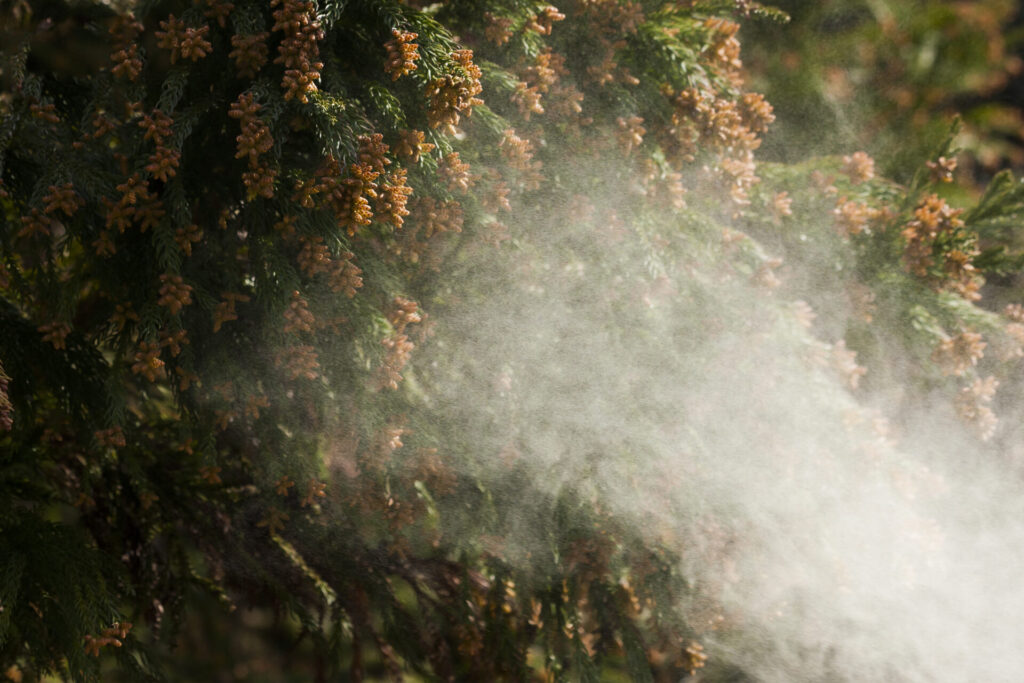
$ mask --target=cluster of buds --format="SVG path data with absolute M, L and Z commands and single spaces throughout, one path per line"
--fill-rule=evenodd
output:
M 117 129 L 116 122 L 109 117 L 100 109 L 92 118 L 91 123 L 93 130 L 91 137 L 98 140 Z
M 143 65 L 138 53 L 138 44 L 137 39 L 143 28 L 142 24 L 130 15 L 119 15 L 113 20 L 110 31 L 112 39 L 113 51 L 110 58 L 114 65 L 111 70 L 115 77 L 124 78 L 130 81 L 136 80 L 141 73 Z
M 36 235 L 39 235 L 45 238 L 51 236 L 54 232 L 53 228 L 57 227 L 57 223 L 38 209 L 33 208 L 27 216 L 20 217 L 22 226 L 16 235 L 20 239 L 29 239 Z
M 383 135 L 379 133 L 375 133 L 371 135 L 361 135 L 357 137 L 358 148 L 357 159 L 359 163 L 368 165 L 376 171 L 383 174 L 385 167 L 391 164 L 391 160 L 387 155 L 389 149 L 388 145 L 383 142 Z
M 258 114 L 262 106 L 256 102 L 251 92 L 241 93 L 229 110 L 229 116 L 239 120 L 241 132 L 236 138 L 237 146 L 236 158 L 248 158 L 249 171 L 243 173 L 243 182 L 247 188 L 250 199 L 258 196 L 273 198 L 273 186 L 276 173 L 261 161 L 260 156 L 270 151 L 274 142 L 268 127 Z
M 101 635 L 96 637 L 89 635 L 84 636 L 86 654 L 93 656 L 99 656 L 101 648 L 106 646 L 121 647 L 132 627 L 132 623 L 128 622 L 114 622 L 112 627 L 104 629 Z
M 415 346 L 405 334 L 395 334 L 382 340 L 382 343 L 386 350 L 385 356 L 377 374 L 377 389 L 387 388 L 396 389 L 402 380 L 401 372 L 409 361 Z
M 747 93 L 742 96 L 741 105 L 741 110 L 744 122 L 750 130 L 757 134 L 762 134 L 766 132 L 768 127 L 775 121 L 773 106 L 759 93 Z
M 9 393 L 9 388 L 10 378 L 4 371 L 2 364 L 0 364 L 0 431 L 10 431 L 13 427 L 13 407 L 10 400 Z
M 945 284 L 947 288 L 957 293 L 968 301 L 976 301 L 981 298 L 980 289 L 983 281 L 972 262 L 974 257 L 980 252 L 972 244 L 963 249 L 952 249 L 945 253 L 944 271 L 947 280 Z
M 381 341 L 386 349 L 385 357 L 377 372 L 377 389 L 387 388 L 396 389 L 402 378 L 401 372 L 408 362 L 415 347 L 414 343 L 410 340 L 406 332 L 409 325 L 421 323 L 423 319 L 416 302 L 400 296 L 393 299 L 393 308 L 387 317 L 393 328 L 393 333 Z
M 317 379 L 319 372 L 318 356 L 313 346 L 309 345 L 294 345 L 287 348 L 278 353 L 275 359 L 275 366 L 283 368 L 286 375 L 291 381 L 301 377 L 311 381 Z
M 323 201 L 331 210 L 350 236 L 354 235 L 360 227 L 370 225 L 373 218 L 373 211 L 370 201 L 378 199 L 377 182 L 380 173 L 372 163 L 358 163 L 350 165 L 348 176 L 342 179 L 337 161 L 332 157 L 328 157 L 323 168 L 315 192 L 325 195 Z
M 273 13 L 274 23 L 272 31 L 284 33 L 275 62 L 284 65 L 285 70 L 282 85 L 286 92 L 284 96 L 285 100 L 296 99 L 303 103 L 308 102 L 308 93 L 316 92 L 316 82 L 320 77 L 319 70 L 323 68 L 323 63 L 318 60 L 319 52 L 318 41 L 323 38 L 323 32 L 316 20 L 316 10 L 313 2 L 306 0 L 272 0 L 271 6 L 276 8 Z
M 311 177 L 309 178 L 300 178 L 295 181 L 292 201 L 297 203 L 305 208 L 314 208 L 316 205 L 314 197 L 320 190 L 317 177 Z M 275 224 L 275 229 L 279 229 L 285 237 L 291 237 L 294 233 L 294 217 L 288 216 Z M 333 161 L 333 157 L 330 155 L 327 157 Z
M 549 49 L 537 55 L 532 64 L 521 71 L 521 77 L 526 83 L 541 93 L 548 93 L 552 87 L 558 83 L 560 76 L 566 75 L 568 72 L 565 66 L 565 58 L 561 55 L 554 53 Z
M 461 204 L 453 200 L 439 202 L 431 197 L 420 197 L 413 204 L 413 216 L 424 228 L 424 237 L 428 239 L 436 234 L 448 232 L 460 233 L 463 225 L 463 213 Z
M 534 151 L 532 141 L 519 137 L 514 130 L 508 129 L 504 133 L 499 145 L 499 149 L 505 162 L 509 167 L 531 179 L 540 180 L 539 174 L 542 163 L 533 161 Z
M 771 206 L 772 212 L 777 218 L 781 218 L 791 216 L 793 212 L 792 207 L 793 200 L 786 191 L 777 193 L 773 196 Z
M 171 137 L 173 120 L 158 109 L 154 109 L 152 115 L 143 116 L 139 124 L 145 130 L 144 139 L 153 141 L 155 149 L 154 153 L 150 155 L 146 170 L 159 180 L 164 181 L 175 175 L 180 161 L 180 151 L 171 148 L 166 145 L 167 138 Z
M 565 15 L 560 12 L 556 7 L 549 5 L 544 7 L 535 15 L 528 20 L 524 27 L 527 30 L 533 31 L 541 35 L 549 35 L 551 34 L 554 23 L 565 19 Z
M 116 328 L 120 333 L 130 321 L 138 322 L 140 320 L 139 315 L 135 312 L 131 303 L 129 302 L 122 304 L 116 304 L 114 312 L 111 314 L 110 321 Z
M 309 311 L 308 304 L 304 297 L 297 291 L 293 291 L 290 303 L 283 314 L 286 321 L 284 328 L 284 333 L 309 333 L 313 332 L 316 320 L 312 313 Z
M 299 239 L 302 245 L 297 260 L 301 270 L 309 277 L 313 277 L 319 273 L 330 272 L 333 263 L 329 249 L 323 241 L 321 236 L 304 237 Z
M 191 298 L 192 287 L 184 283 L 180 275 L 162 274 L 160 277 L 161 286 L 159 290 L 159 294 L 158 305 L 164 306 L 168 308 L 172 314 L 176 314 L 180 312 L 182 308 L 192 303 L 192 296 Z
M 998 386 L 998 381 L 992 375 L 984 379 L 977 379 L 969 386 L 962 388 L 955 401 L 955 407 L 959 416 L 975 433 L 983 441 L 987 441 L 994 435 L 998 419 L 989 407 Z
M 696 674 L 696 670 L 702 668 L 706 665 L 707 656 L 702 645 L 695 641 L 691 641 L 684 649 L 685 657 L 685 667 L 690 675 L 693 676 Z
M 610 2 L 604 1 L 579 3 L 585 15 L 593 26 L 593 34 L 603 40 L 608 36 L 628 35 L 636 32 L 645 19 L 642 7 L 639 3 L 628 0 L 624 2 Z
M 275 493 L 280 496 L 286 496 L 289 494 L 289 490 L 294 486 L 294 482 L 288 475 L 284 475 L 277 480 L 275 484 Z
M 322 203 L 329 207 L 350 236 L 354 235 L 361 227 L 371 225 L 375 211 L 387 215 L 387 220 L 397 227 L 401 227 L 404 216 L 409 215 L 405 207 L 411 188 L 406 187 L 406 172 L 402 170 L 392 173 L 378 184 L 378 179 L 392 160 L 387 156 L 388 146 L 382 142 L 383 135 L 359 136 L 358 163 L 350 165 L 347 177 L 341 177 L 340 163 L 329 154 L 317 174 L 316 183 L 305 182 L 300 185 L 296 196 L 307 206 L 313 206 L 312 194 L 323 195 Z
M 751 126 L 766 126 L 763 110 L 758 117 L 753 111 L 757 108 L 753 100 L 740 105 L 730 100 L 706 94 L 691 88 L 676 94 L 673 98 L 674 108 L 671 125 L 662 143 L 672 163 L 677 164 L 694 161 L 698 143 L 706 149 L 717 151 L 722 157 L 715 171 L 722 174 L 730 183 L 730 193 L 737 204 L 748 204 L 748 191 L 758 180 L 752 154 L 761 142 Z
M 835 219 L 835 227 L 838 234 L 845 238 L 857 235 L 871 233 L 870 224 L 881 216 L 880 211 L 860 202 L 849 200 L 845 197 L 840 197 L 833 212 Z
M 191 256 L 193 243 L 198 243 L 203 238 L 203 233 L 196 224 L 189 224 L 189 225 L 178 227 L 175 232 L 174 240 L 179 247 L 186 255 Z
M 154 193 L 148 193 L 144 201 L 140 202 L 135 212 L 135 218 L 139 226 L 140 232 L 144 233 L 150 228 L 156 228 L 165 214 L 165 211 L 161 202 Z
M 660 144 L 670 162 L 677 167 L 685 163 L 695 162 L 698 146 L 703 130 L 700 119 L 706 116 L 708 108 L 704 103 L 704 97 L 695 89 L 688 89 L 674 95 L 671 90 L 666 89 L 665 95 L 672 98 L 673 111 L 669 126 L 664 129 L 661 137 Z
M 247 191 L 247 196 L 250 200 L 260 197 L 271 199 L 274 195 L 274 187 L 277 174 L 277 171 L 264 164 L 257 165 L 257 167 L 243 173 L 242 178 L 243 184 Z
M 405 169 L 399 169 L 395 172 L 387 175 L 380 183 L 375 211 L 397 229 L 404 225 L 404 217 L 410 215 L 406 206 L 413 191 L 407 184 L 407 173 Z
M 420 315 L 417 302 L 408 299 L 397 295 L 393 300 L 393 308 L 387 317 L 396 334 L 400 334 L 404 333 L 408 325 L 422 322 L 422 316 Z
M 718 71 L 731 81 L 736 88 L 742 85 L 742 62 L 740 58 L 741 47 L 736 35 L 740 27 L 736 22 L 718 18 L 710 18 L 705 21 L 705 27 L 711 31 L 711 40 L 708 50 L 711 67 Z
M 227 18 L 234 8 L 234 4 L 226 0 L 206 0 L 207 8 L 203 11 L 206 18 L 216 22 L 221 28 L 225 28 Z
M 496 45 L 500 46 L 508 42 L 513 35 L 512 27 L 513 23 L 512 18 L 495 16 L 493 13 L 488 12 L 483 15 L 486 22 L 484 33 L 485 38 Z
M 134 356 L 134 361 L 131 367 L 132 374 L 139 374 L 146 378 L 149 382 L 154 382 L 165 376 L 164 361 L 160 359 L 161 348 L 159 344 L 151 344 L 147 342 L 140 342 L 137 350 Z
M 398 143 L 395 147 L 395 153 L 399 156 L 410 159 L 412 163 L 418 163 L 422 154 L 426 154 L 433 150 L 435 146 L 433 144 L 424 142 L 425 135 L 422 131 L 416 130 L 405 130 L 400 133 L 400 138 Z
M 978 300 L 981 280 L 972 262 L 977 253 L 976 237 L 965 229 L 964 223 L 960 217 L 962 210 L 950 207 L 944 200 L 933 194 L 923 199 L 914 213 L 914 219 L 907 223 L 901 233 L 906 243 L 902 259 L 906 270 L 920 277 L 930 277 L 937 285 L 947 287 L 969 300 Z M 941 260 L 937 272 L 932 272 L 937 258 Z
M 408 32 L 392 29 L 392 39 L 384 43 L 387 54 L 387 60 L 384 68 L 386 73 L 392 75 L 392 80 L 396 80 L 402 76 L 410 73 L 416 69 L 415 61 L 419 59 L 418 45 L 412 41 L 417 38 L 417 33 Z
M 29 111 L 31 116 L 42 121 L 55 125 L 60 123 L 60 118 L 56 111 L 56 106 L 52 103 L 45 103 L 41 104 L 37 102 L 32 102 L 29 106 Z
M 443 129 L 450 134 L 454 134 L 461 115 L 469 116 L 473 107 L 484 103 L 476 96 L 482 92 L 480 81 L 483 72 L 472 62 L 472 50 L 458 50 L 452 53 L 453 60 L 461 67 L 462 75 L 449 74 L 434 80 L 428 85 L 427 94 L 429 99 L 428 120 L 430 127 Z
M 55 185 L 48 186 L 47 194 L 43 196 L 43 202 L 44 204 L 43 213 L 47 215 L 51 215 L 59 211 L 63 212 L 67 218 L 73 216 L 77 209 L 84 205 L 82 198 L 74 191 L 72 183 L 68 182 L 59 186 Z
M 964 330 L 956 336 L 945 339 L 939 343 L 932 355 L 932 360 L 942 367 L 944 374 L 962 376 L 980 360 L 984 357 L 984 350 L 987 345 L 982 339 L 982 334 L 968 330 Z
M 195 62 L 208 55 L 212 49 L 212 45 L 205 37 L 210 28 L 205 25 L 199 28 L 186 27 L 183 21 L 176 19 L 172 13 L 167 19 L 160 22 L 161 30 L 154 33 L 158 40 L 158 46 L 170 51 L 170 60 L 173 65 L 178 59 L 190 59 Z
M 509 200 L 509 195 L 511 191 L 507 183 L 499 178 L 494 180 L 490 184 L 486 192 L 482 194 L 481 201 L 483 208 L 488 212 L 494 214 L 500 211 L 511 211 L 511 204 Z
M 753 152 L 760 144 L 758 137 L 747 125 L 743 110 L 737 103 L 724 98 L 708 97 L 696 94 L 693 111 L 701 127 L 701 133 L 703 140 L 723 151 L 727 152 L 736 150 Z M 681 92 L 679 101 L 685 101 Z M 690 94 L 696 91 L 685 91 Z
M 635 148 L 642 144 L 644 135 L 647 130 L 642 126 L 643 118 L 636 116 L 631 116 L 627 118 L 618 117 L 617 122 L 618 130 L 616 134 L 617 140 L 620 147 L 627 155 Z
M 863 151 L 858 151 L 851 155 L 843 156 L 843 163 L 842 172 L 849 177 L 850 181 L 855 185 L 871 180 L 875 175 L 875 169 L 874 160 Z
M 957 166 L 956 158 L 950 159 L 944 156 L 940 156 L 936 161 L 928 161 L 926 165 L 930 172 L 932 182 L 950 183 L 953 179 L 953 173 Z
M 269 33 L 262 32 L 249 35 L 234 34 L 231 39 L 232 50 L 229 54 L 230 58 L 234 60 L 239 77 L 253 80 L 267 62 L 268 56 L 268 48 L 266 43 Z
M 363 465 L 364 469 L 369 468 L 379 471 L 383 469 L 384 465 L 391 457 L 394 452 L 404 447 L 402 436 L 411 433 L 404 425 L 402 418 L 393 416 L 384 426 L 377 430 L 372 440 L 372 445 L 369 450 L 369 455 L 372 455 L 372 460 L 364 461 Z
M 160 346 L 163 348 L 168 348 L 173 358 L 181 354 L 182 346 L 189 344 L 189 340 L 187 330 L 183 329 L 179 329 L 173 332 L 167 329 L 163 329 L 160 333 Z
M 21 227 L 15 235 L 20 239 L 29 239 L 37 235 L 45 238 L 53 236 L 58 233 L 60 227 L 60 223 L 46 215 L 37 208 L 32 208 L 28 216 L 20 217 Z
M 237 147 L 236 158 L 247 158 L 251 167 L 256 168 L 259 156 L 268 152 L 273 147 L 273 140 L 269 128 L 258 115 L 261 105 L 254 101 L 254 96 L 250 91 L 239 95 L 237 101 L 232 104 L 229 110 L 229 117 L 240 120 L 241 133 L 236 137 Z
M 36 329 L 42 334 L 42 340 L 51 343 L 56 350 L 66 349 L 66 339 L 71 331 L 71 327 L 67 323 L 61 322 L 51 322 L 40 326 Z
M 250 296 L 229 292 L 222 293 L 222 299 L 217 305 L 214 310 L 213 317 L 213 332 L 218 332 L 224 323 L 239 319 L 235 307 L 237 302 L 246 302 L 250 300 Z
M 686 207 L 685 195 L 687 191 L 683 183 L 682 173 L 662 169 L 651 160 L 647 161 L 648 170 L 643 179 L 644 189 L 649 200 L 668 209 L 680 210 Z
M 438 166 L 438 175 L 442 181 L 446 183 L 448 190 L 453 192 L 455 191 L 468 192 L 475 182 L 473 177 L 470 173 L 470 166 L 462 161 L 458 152 L 452 152 L 445 156 Z
M 173 119 L 158 109 L 154 109 L 152 115 L 144 115 L 139 122 L 139 126 L 145 130 L 144 137 L 145 140 L 151 140 L 158 146 L 163 144 L 172 132 Z
M 561 81 L 552 88 L 547 100 L 547 110 L 549 115 L 561 119 L 577 120 L 578 123 L 588 123 L 588 119 L 579 117 L 583 112 L 582 102 L 585 96 L 572 84 Z
M 355 256 L 350 252 L 345 252 L 340 256 L 339 260 L 333 261 L 329 272 L 328 281 L 330 287 L 333 292 L 344 292 L 348 298 L 353 298 L 357 290 L 362 287 L 363 281 L 361 277 L 363 271 L 350 260 Z
M 118 185 L 117 189 L 121 194 L 118 200 L 114 202 L 105 198 L 103 202 L 107 209 L 106 218 L 106 228 L 110 230 L 116 228 L 118 232 L 122 233 L 136 221 L 142 232 L 157 226 L 165 213 L 159 199 L 155 194 L 151 193 L 139 174 L 135 173 L 124 182 Z
M 718 171 L 729 181 L 729 189 L 731 198 L 736 204 L 743 205 L 749 204 L 749 191 L 759 180 L 756 174 L 756 165 L 753 158 L 753 153 L 745 150 L 737 155 L 724 158 L 719 162 Z
M 516 105 L 522 118 L 528 122 L 533 114 L 543 114 L 545 111 L 542 104 L 542 95 L 537 85 L 531 86 L 527 83 L 521 81 L 516 84 L 515 90 L 510 97 L 510 101 Z

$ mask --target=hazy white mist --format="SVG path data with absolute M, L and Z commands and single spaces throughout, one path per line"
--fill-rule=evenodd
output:
M 523 491 L 525 510 L 531 494 L 571 486 L 647 536 L 674 545 L 694 586 L 721 601 L 726 622 L 703 640 L 711 656 L 735 661 L 756 681 L 1019 681 L 1024 673 L 1024 486 L 1006 473 L 1002 460 L 965 432 L 947 407 L 886 405 L 884 397 L 903 395 L 898 387 L 879 387 L 869 396 L 851 389 L 829 361 L 832 346 L 800 323 L 791 302 L 705 254 L 660 260 L 647 252 L 587 237 L 562 224 L 506 249 L 507 260 L 476 272 L 459 304 L 444 312 L 445 325 L 432 347 L 457 369 L 441 383 L 441 407 L 481 443 L 479 469 L 498 477 L 508 452 L 529 463 L 533 488 Z M 689 246 L 717 239 L 717 231 L 697 230 L 682 223 L 677 229 Z M 511 520 L 526 548 L 546 531 Z M 867 368 L 883 377 L 903 375 L 895 368 Z M 887 412 L 900 417 L 890 426 L 882 418 Z M 801 264 L 786 264 L 799 277 Z

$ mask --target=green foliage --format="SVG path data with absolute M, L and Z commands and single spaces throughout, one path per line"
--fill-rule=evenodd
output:
M 1011 164 L 1019 169 L 1020 149 L 1014 138 L 1021 117 L 1012 95 L 1020 68 L 1020 34 L 1015 28 L 1017 4 L 1000 0 L 964 4 L 944 1 L 916 2 L 898 0 L 882 2 L 777 2 L 792 18 L 790 25 L 752 24 L 744 35 L 747 59 L 755 84 L 777 108 L 779 124 L 766 139 L 765 158 L 793 161 L 807 154 L 837 154 L 862 148 L 877 157 L 885 174 L 906 182 L 945 134 L 948 119 L 961 115 L 966 126 L 958 141 L 964 148 L 960 178 L 965 185 L 983 184 L 999 167 Z
M 432 680 L 598 680 L 616 670 L 635 680 L 677 680 L 704 666 L 703 642 L 727 642 L 740 627 L 718 635 L 724 585 L 689 580 L 687 548 L 706 542 L 713 566 L 728 565 L 728 530 L 713 530 L 672 496 L 643 489 L 637 475 L 670 465 L 642 437 L 674 425 L 698 469 L 730 436 L 657 400 L 693 383 L 750 329 L 831 397 L 856 390 L 863 371 L 906 357 L 906 386 L 959 400 L 987 374 L 1012 373 L 1020 353 L 980 361 L 977 333 L 1019 350 L 1013 321 L 975 305 L 984 276 L 1015 274 L 1021 253 L 1009 234 L 1024 201 L 1018 182 L 1000 175 L 974 209 L 959 213 L 938 197 L 934 163 L 951 152 L 952 138 L 902 185 L 871 176 L 861 158 L 758 166 L 752 156 L 773 116 L 765 100 L 744 90 L 734 18 L 783 19 L 753 2 L 571 2 L 561 9 L 526 1 L 416 3 L 160 0 L 127 5 L 54 3 L 22 12 L 7 59 L 0 129 L 0 418 L 0 670 L 78 680 L 202 680 L 215 670 L 254 680 L 332 680 L 416 676 Z M 625 426 L 612 436 L 582 420 L 565 422 L 529 389 L 534 378 L 581 412 L 607 401 Z M 647 387 L 601 371 L 581 383 L 576 366 L 611 349 L 655 384 Z M 652 530 L 606 497 L 608 480 L 624 486 L 620 498 L 662 504 L 672 520 Z M 981 440 L 994 436 L 989 394 L 960 416 Z M 709 646 L 715 680 L 741 680 L 743 669 Z M 799 366 L 800 358 L 824 354 L 826 370 Z M 778 258 L 809 265 L 788 278 Z M 800 303 L 819 312 L 812 335 Z M 861 391 L 879 390 L 869 371 Z

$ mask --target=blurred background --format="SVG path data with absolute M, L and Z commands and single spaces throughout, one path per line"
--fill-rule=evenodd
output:
M 753 90 L 764 93 L 775 108 L 777 119 L 765 139 L 760 159 L 792 162 L 813 154 L 848 154 L 853 150 L 864 150 L 875 158 L 881 173 L 905 182 L 944 138 L 957 114 L 964 123 L 956 143 L 962 148 L 954 183 L 946 191 L 954 198 L 959 193 L 976 193 L 1000 169 L 1009 168 L 1019 173 L 1024 167 L 1021 105 L 1024 101 L 1024 20 L 1019 3 L 1012 0 L 983 0 L 967 2 L 932 0 L 827 0 L 820 2 L 785 0 L 773 4 L 791 15 L 790 23 L 749 22 L 742 31 L 744 60 Z

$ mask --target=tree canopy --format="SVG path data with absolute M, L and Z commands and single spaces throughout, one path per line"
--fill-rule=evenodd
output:
M 950 441 L 1015 472 L 1024 313 L 1014 279 L 1024 262 L 1012 236 L 1024 206 L 1024 186 L 1004 172 L 976 200 L 949 196 L 959 130 L 946 119 L 926 151 L 915 145 L 890 181 L 859 148 L 821 157 L 754 159 L 776 116 L 767 99 L 747 89 L 738 36 L 742 24 L 761 34 L 786 30 L 786 14 L 751 1 L 568 0 L 557 7 L 534 1 L 258 0 L 53 2 L 15 3 L 4 20 L 0 145 L 0 667 L 9 680 L 615 680 L 760 680 L 760 662 L 790 662 L 757 634 L 767 608 L 748 599 L 763 580 L 736 549 L 759 535 L 730 486 L 738 478 L 802 505 L 808 470 L 874 485 L 892 499 L 939 496 L 938 477 L 886 430 L 886 417 L 912 442 L 940 423 Z M 921 520 L 901 520 L 914 528 L 907 536 L 923 572 L 932 543 Z M 886 670 L 870 653 L 853 650 L 867 671 Z

